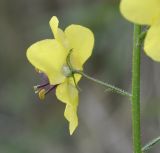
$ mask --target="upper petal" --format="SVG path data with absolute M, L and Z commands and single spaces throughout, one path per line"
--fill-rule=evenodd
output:
M 122 0 L 120 6 L 120 10 L 124 17 L 128 19 L 130 21 L 134 22 L 138 24 L 146 24 L 150 25 L 153 24 L 158 17 L 160 18 L 160 0 Z
M 64 79 L 65 77 L 62 73 L 62 67 L 66 60 L 67 53 L 63 47 L 60 43 L 53 39 L 49 39 L 47 40 L 43 40 L 36 43 L 29 47 L 27 51 L 27 57 L 30 62 L 30 63 L 43 72 L 47 75 L 51 84 L 57 84 L 61 83 Z
M 49 23 L 55 38 L 57 37 L 57 34 L 59 22 L 58 18 L 55 16 L 53 16 L 50 21 Z
M 150 26 L 152 27 L 148 30 L 147 35 L 145 39 L 144 45 L 144 49 L 147 55 L 152 58 L 152 59 L 156 61 L 160 61 L 160 24 L 155 24 L 157 25 Z
M 71 62 L 73 66 L 74 67 L 78 69 L 82 68 L 83 65 L 87 59 L 91 56 L 94 44 L 94 36 L 91 30 L 85 27 L 78 25 L 71 25 L 65 29 L 65 34 L 69 43 L 70 49 L 73 49 L 73 51 L 71 55 Z
M 57 17 L 55 16 L 53 16 L 50 21 L 49 23 L 53 33 L 56 40 L 60 42 L 68 51 L 69 49 L 68 50 L 69 47 L 68 42 L 64 33 L 63 30 L 58 27 L 59 25 L 59 21 Z
M 72 134 L 78 125 L 77 109 L 78 103 L 78 91 L 72 82 L 70 82 L 70 79 L 65 79 L 67 80 L 63 83 L 57 86 L 56 91 L 56 95 L 58 99 L 66 104 L 66 106 L 64 114 L 65 118 L 69 121 L 69 126 L 70 134 Z

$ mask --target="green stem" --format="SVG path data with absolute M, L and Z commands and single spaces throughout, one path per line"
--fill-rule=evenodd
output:
M 142 42 L 140 38 L 141 30 L 141 26 L 139 25 L 134 25 L 134 38 L 133 42 L 134 44 L 133 48 L 132 63 L 132 121 L 133 139 L 133 145 L 134 153 L 141 153 L 141 138 L 140 121 L 140 58 L 141 44 Z
M 123 90 L 112 85 L 101 81 L 96 79 L 89 76 L 83 72 L 79 70 L 73 70 L 73 73 L 81 74 L 81 75 L 90 80 L 103 86 L 107 89 L 108 92 L 108 90 L 122 95 L 125 96 L 131 97 L 131 94 Z

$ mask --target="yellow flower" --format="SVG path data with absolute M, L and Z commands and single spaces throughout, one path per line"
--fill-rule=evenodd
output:
M 64 115 L 69 122 L 69 126 L 70 134 L 72 134 L 78 125 L 77 109 L 78 103 L 78 91 L 76 87 L 75 82 L 78 83 L 81 77 L 79 74 L 75 74 L 75 81 L 74 83 L 73 76 L 70 75 L 71 73 L 69 66 L 67 64 L 66 59 L 70 51 L 72 50 L 70 57 L 70 61 L 73 68 L 79 70 L 83 70 L 83 65 L 86 61 L 91 55 L 94 44 L 94 36 L 92 32 L 88 28 L 78 25 L 73 24 L 69 26 L 63 31 L 58 27 L 59 23 L 57 17 L 53 16 L 50 21 L 50 26 L 54 35 L 55 39 L 48 39 L 40 41 L 34 44 L 28 48 L 27 53 L 27 57 L 31 64 L 35 67 L 41 72 L 42 72 L 47 76 L 49 80 L 49 84 L 56 90 L 56 97 L 61 101 L 66 104 Z M 39 92 L 39 96 L 43 99 L 45 94 L 43 89 Z
M 144 44 L 144 49 L 147 55 L 151 57 L 152 59 L 156 61 L 160 61 L 160 0 L 122 0 L 120 6 L 121 13 L 122 13 L 125 18 L 132 22 L 142 25 L 149 25 L 150 27 L 150 28 L 147 33 Z

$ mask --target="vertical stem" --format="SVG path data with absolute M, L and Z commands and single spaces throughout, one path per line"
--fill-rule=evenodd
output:
M 132 121 L 133 139 L 133 145 L 134 153 L 141 153 L 141 137 L 140 120 L 140 60 L 141 42 L 140 38 L 141 30 L 141 26 L 139 25 L 134 25 L 134 38 L 133 42 L 134 44 L 133 48 L 132 63 Z

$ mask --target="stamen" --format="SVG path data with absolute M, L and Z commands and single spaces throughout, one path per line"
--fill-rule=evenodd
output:
M 35 70 L 37 73 L 41 73 L 41 71 L 37 68 L 35 68 Z
M 50 84 L 48 83 L 44 83 L 46 84 L 38 85 L 34 86 L 34 90 L 36 90 L 40 88 L 42 88 Z
M 40 100 L 44 100 L 45 99 L 45 95 L 46 95 L 58 86 L 57 85 L 50 85 L 49 88 L 46 90 L 46 89 L 42 88 L 42 86 L 40 88 L 42 88 L 42 89 L 39 89 L 39 87 L 35 86 L 36 89 L 35 91 L 35 94 L 38 94 Z M 43 85 L 44 86 L 44 85 Z
M 45 96 L 46 95 L 51 91 L 57 87 L 57 85 L 54 85 L 50 86 L 50 88 L 45 92 Z
M 37 90 L 34 89 L 35 94 L 38 94 L 39 92 L 38 88 Z
M 46 91 L 45 89 L 41 89 L 38 93 L 40 100 L 44 100 L 45 99 L 45 95 Z
M 59 84 L 55 85 L 50 85 L 48 78 L 44 73 L 36 69 L 37 71 L 40 75 L 40 76 L 43 80 L 43 84 L 37 85 L 33 87 L 36 95 L 37 93 L 38 95 L 40 100 L 44 100 L 45 99 L 45 95 L 46 95 L 51 91 L 56 88 L 56 86 Z
M 49 85 L 49 83 L 44 83 L 46 84 L 38 85 L 37 85 L 33 87 L 36 95 L 38 93 L 42 90 L 40 89 Z

